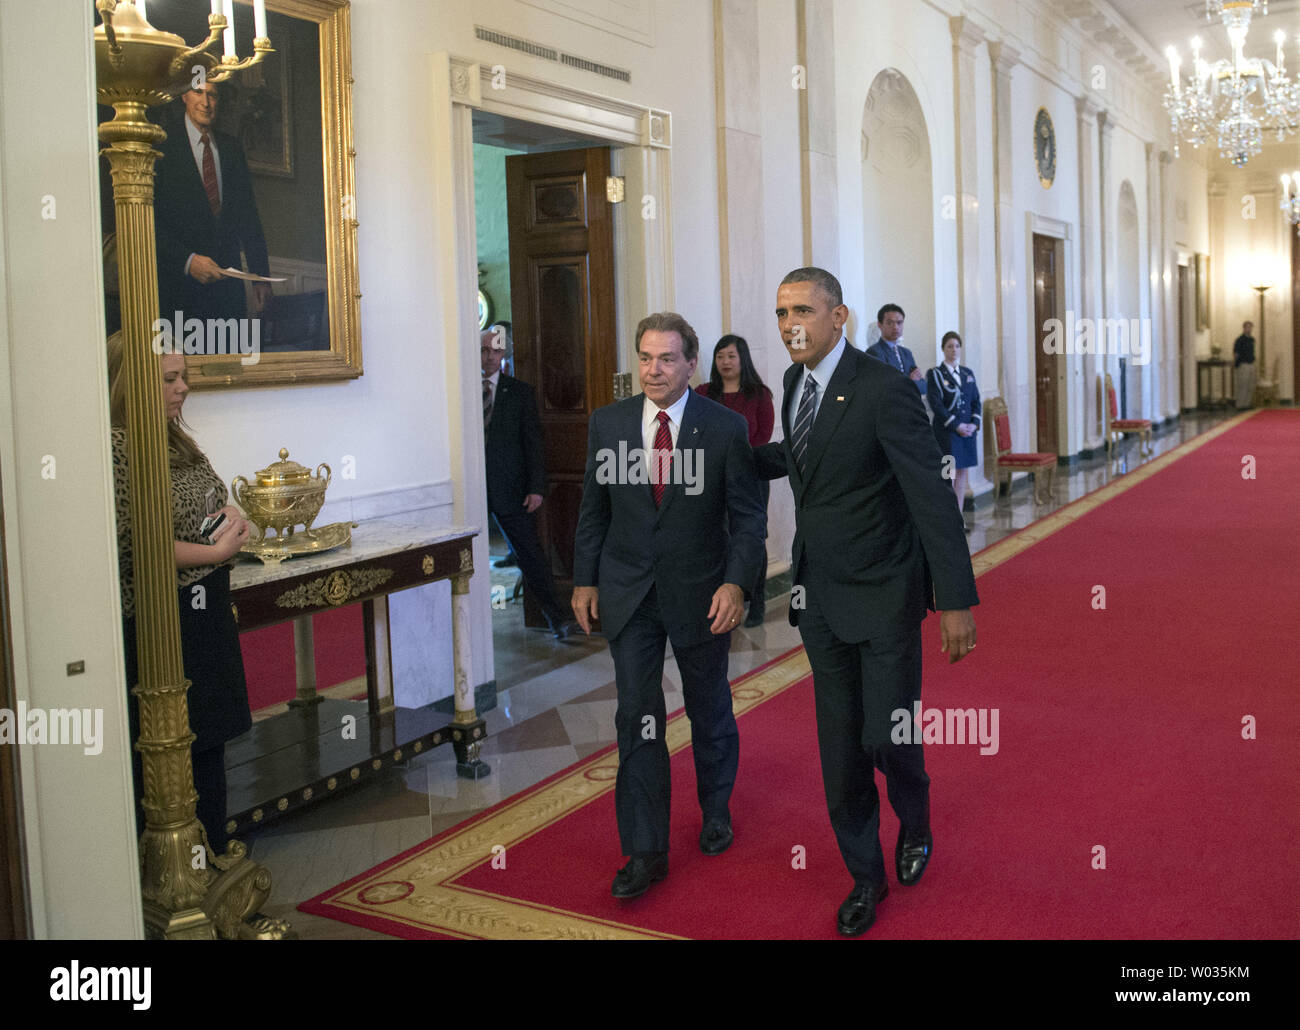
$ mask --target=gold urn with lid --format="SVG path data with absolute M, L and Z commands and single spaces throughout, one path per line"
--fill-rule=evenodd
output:
M 256 484 L 250 484 L 244 476 L 237 476 L 230 484 L 236 502 L 247 514 L 248 519 L 258 527 L 261 539 L 265 539 L 268 530 L 275 529 L 278 538 L 290 538 L 299 524 L 308 531 L 321 508 L 332 474 L 330 467 L 325 462 L 318 465 L 315 472 L 288 458 L 288 449 L 280 448 L 279 460 L 256 472 Z

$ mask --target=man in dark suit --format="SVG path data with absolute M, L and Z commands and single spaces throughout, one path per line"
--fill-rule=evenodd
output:
M 545 487 L 543 440 L 534 391 L 530 385 L 500 372 L 508 343 L 505 327 L 498 324 L 480 334 L 488 508 L 517 559 L 525 584 L 537 600 L 556 639 L 566 640 L 574 622 L 557 596 L 549 563 L 536 529 L 535 513 L 542 504 Z
M 873 768 L 884 771 L 890 801 L 903 824 L 895 851 L 897 877 L 903 885 L 918 882 L 932 852 L 928 782 L 920 743 L 894 744 L 892 712 L 911 711 L 922 690 L 921 620 L 938 604 L 943 648 L 955 662 L 975 646 L 975 624 L 969 608 L 978 602 L 962 521 L 941 471 L 940 455 L 919 396 L 903 373 L 848 346 L 841 333 L 848 315 L 837 279 L 820 268 L 802 268 L 788 274 L 777 291 L 778 327 L 793 363 L 784 378 L 783 440 L 754 450 L 760 476 L 770 479 L 788 475 L 795 500 L 794 575 L 790 621 L 799 628 L 813 672 L 820 755 L 831 824 L 855 886 L 838 912 L 838 930 L 850 936 L 866 932 L 888 887 L 879 836 L 879 804 Z
M 615 665 L 618 702 L 616 721 L 619 761 L 615 798 L 621 846 L 629 861 L 614 879 L 611 894 L 622 899 L 638 896 L 668 873 L 670 778 L 663 676 L 666 643 L 671 640 L 691 729 L 698 797 L 704 818 L 699 846 L 706 855 L 719 855 L 733 840 L 729 804 L 738 764 L 739 743 L 727 673 L 731 631 L 744 614 L 745 592 L 755 582 L 764 551 L 766 519 L 744 418 L 688 388 L 698 360 L 698 336 L 679 314 L 668 312 L 648 316 L 638 325 L 636 340 L 643 394 L 596 410 L 590 418 L 588 455 L 575 546 L 573 610 L 585 632 L 599 616 Z
M 216 85 L 210 83 L 181 95 L 186 116 L 161 145 L 163 158 L 158 162 L 154 205 L 161 317 L 170 320 L 178 309 L 187 318 L 242 318 L 248 316 L 243 281 L 223 275 L 222 268 L 241 268 L 241 252 L 247 259 L 249 272 L 269 276 L 268 252 L 252 188 L 251 176 L 242 148 L 234 137 L 214 130 L 219 98 Z M 253 283 L 256 316 L 270 297 L 270 283 Z
M 925 377 L 917 365 L 911 351 L 901 344 L 905 315 L 902 308 L 896 304 L 890 303 L 881 307 L 876 320 L 882 337 L 866 351 L 867 355 L 896 368 L 915 382 L 922 395 L 926 393 Z

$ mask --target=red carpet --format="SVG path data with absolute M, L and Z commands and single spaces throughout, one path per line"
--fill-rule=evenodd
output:
M 240 638 L 250 705 L 252 711 L 288 701 L 296 695 L 296 680 L 292 621 L 241 634 Z M 361 605 L 355 604 L 313 615 L 313 636 L 318 689 L 323 690 L 365 674 L 365 660 Z M 363 684 L 358 691 L 358 696 L 366 696 Z
M 1156 460 L 980 554 L 979 646 L 973 657 L 949 667 L 938 654 L 937 619 L 926 619 L 925 707 L 997 709 L 997 754 L 981 755 L 978 744 L 931 744 L 925 753 L 933 784 L 934 857 L 921 885 L 897 885 L 889 858 L 898 828 L 881 784 L 883 834 L 892 889 L 868 938 L 1291 938 L 1300 934 L 1300 663 L 1285 632 L 1300 623 L 1295 529 L 1300 490 L 1293 468 L 1300 451 L 1300 412 L 1269 410 Z M 694 843 L 699 827 L 689 749 L 675 753 L 671 874 L 642 899 L 621 903 L 608 896 L 609 881 L 620 864 L 610 781 L 589 799 L 571 785 L 608 777 L 611 755 L 595 756 L 300 908 L 402 936 L 538 936 L 835 937 L 833 913 L 851 886 L 828 826 L 818 768 L 810 681 L 805 680 L 741 714 L 742 763 L 732 806 L 737 841 L 722 858 L 704 858 Z M 505 847 L 505 869 L 490 865 L 493 842 Z M 1245 457 L 1253 455 L 1257 478 L 1242 479 Z M 791 867 L 801 847 L 807 868 Z M 1242 739 L 1247 717 L 1256 739 Z

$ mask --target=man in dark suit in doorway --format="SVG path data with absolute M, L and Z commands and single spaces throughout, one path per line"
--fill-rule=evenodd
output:
M 214 129 L 219 100 L 216 84 L 208 83 L 180 95 L 185 114 L 179 126 L 172 129 L 161 147 L 163 157 L 157 165 L 154 203 L 160 313 L 167 320 L 179 309 L 185 318 L 242 318 L 248 315 L 243 281 L 221 274 L 224 267 L 240 268 L 242 252 L 252 273 L 269 276 L 268 252 L 252 188 L 251 176 L 242 148 L 234 137 Z M 256 316 L 272 294 L 270 283 L 253 283 Z
M 596 410 L 591 416 L 584 488 L 575 543 L 573 611 L 585 631 L 598 616 L 614 659 L 618 697 L 616 720 L 619 760 L 615 797 L 621 847 L 630 860 L 614 879 L 611 893 L 618 898 L 637 897 L 668 874 L 670 778 L 663 676 L 666 643 L 671 640 L 691 729 L 698 797 L 704 819 L 698 846 L 707 855 L 721 854 L 733 840 L 729 803 L 738 765 L 739 741 L 727 674 L 731 631 L 744 614 L 745 592 L 755 581 L 764 550 L 766 519 L 744 418 L 688 388 L 698 360 L 698 336 L 679 314 L 669 312 L 650 315 L 638 325 L 636 340 L 643 394 Z
M 895 849 L 896 872 L 903 885 L 919 881 L 934 846 L 930 828 L 929 784 L 920 743 L 892 743 L 893 712 L 910 711 L 922 692 L 921 620 L 938 604 L 943 647 L 955 662 L 975 647 L 975 624 L 969 608 L 978 602 L 963 524 L 941 470 L 941 456 L 917 391 L 900 369 L 872 359 L 846 344 L 841 332 L 848 315 L 837 279 L 820 268 L 801 268 L 788 274 L 777 291 L 777 325 L 793 363 L 784 377 L 783 440 L 754 450 L 760 477 L 789 477 L 795 503 L 794 572 L 790 621 L 799 627 L 813 672 L 820 755 L 831 824 L 855 886 L 838 911 L 838 930 L 850 937 L 867 931 L 888 888 L 879 836 L 879 804 L 873 768 L 884 771 L 890 801 L 903 825 Z
M 535 513 L 542 504 L 546 478 L 541 427 L 533 387 L 500 372 L 509 341 L 505 327 L 499 324 L 480 333 L 480 346 L 488 507 L 517 559 L 527 589 L 535 596 L 556 639 L 567 639 L 574 622 L 557 597 L 549 562 L 541 544 L 536 526 Z

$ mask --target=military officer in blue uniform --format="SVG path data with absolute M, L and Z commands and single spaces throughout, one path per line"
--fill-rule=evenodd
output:
M 950 330 L 942 338 L 943 363 L 929 370 L 926 377 L 926 395 L 933 413 L 932 424 L 940 448 L 945 456 L 953 457 L 953 483 L 959 510 L 963 507 L 970 469 L 978 464 L 976 437 L 981 421 L 981 405 L 979 392 L 973 371 L 957 362 L 962 343 L 959 333 Z

